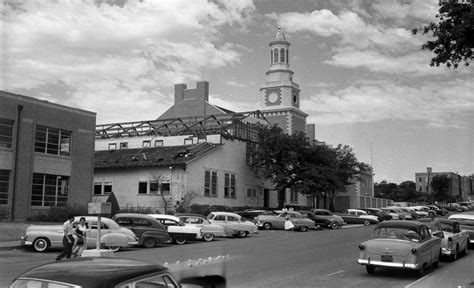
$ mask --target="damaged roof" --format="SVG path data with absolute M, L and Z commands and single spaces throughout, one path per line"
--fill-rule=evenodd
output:
M 199 144 L 176 146 L 167 146 L 146 148 L 111 150 L 95 151 L 94 156 L 94 169 L 119 168 L 144 167 L 177 166 L 181 166 L 185 167 L 187 163 L 211 152 L 223 145 L 219 144 L 204 142 Z

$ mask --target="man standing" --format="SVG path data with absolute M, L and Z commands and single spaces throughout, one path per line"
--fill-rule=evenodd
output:
M 57 256 L 56 261 L 60 261 L 63 257 L 70 258 L 71 258 L 72 250 L 74 243 L 73 231 L 73 227 L 72 223 L 73 223 L 75 217 L 72 215 L 68 215 L 67 221 L 63 223 L 63 230 L 64 234 L 62 242 L 63 242 L 63 249 L 61 253 Z

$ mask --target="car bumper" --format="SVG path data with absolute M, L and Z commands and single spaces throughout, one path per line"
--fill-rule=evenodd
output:
M 442 248 L 441 250 L 441 254 L 444 256 L 450 256 L 454 254 L 454 250 L 452 249 L 446 248 Z
M 373 261 L 369 259 L 358 259 L 357 262 L 362 265 L 371 265 L 381 267 L 389 267 L 398 268 L 411 269 L 415 270 L 420 268 L 420 264 L 406 263 L 387 262 L 377 261 Z
M 27 240 L 28 239 L 24 236 L 23 235 L 20 239 L 20 244 L 21 246 L 25 246 L 32 245 L 32 242 Z

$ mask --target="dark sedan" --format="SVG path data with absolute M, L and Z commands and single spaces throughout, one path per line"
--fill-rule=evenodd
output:
M 343 219 L 343 218 L 325 209 L 314 209 L 311 211 L 315 216 L 315 220 L 313 220 L 316 224 L 321 226 L 322 227 L 329 227 L 327 228 L 337 229 L 346 224 L 345 223 Z
M 114 215 L 112 219 L 116 221 L 120 226 L 132 230 L 139 239 L 139 244 L 147 248 L 151 248 L 156 246 L 156 244 L 166 243 L 170 241 L 170 237 L 165 227 L 155 219 L 152 217 L 147 215 L 136 213 L 119 213 Z
M 86 258 L 88 257 L 50 263 L 36 267 L 18 276 L 11 284 L 10 288 L 37 287 L 76 288 L 112 288 L 141 287 L 164 287 L 175 288 L 182 287 L 181 284 L 190 284 L 194 287 L 225 287 L 225 278 L 219 275 L 193 276 L 183 278 L 178 281 L 165 266 L 134 260 L 114 258 Z

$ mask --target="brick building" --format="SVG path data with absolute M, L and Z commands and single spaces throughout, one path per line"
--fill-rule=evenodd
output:
M 8 219 L 23 219 L 36 212 L 55 206 L 64 206 L 68 204 L 87 205 L 91 197 L 93 172 L 94 134 L 96 119 L 95 113 L 52 103 L 21 95 L 0 91 L 0 205 L 8 210 Z
M 429 194 L 433 193 L 432 184 L 433 177 L 445 175 L 450 179 L 448 192 L 450 196 L 461 201 L 465 201 L 470 198 L 474 200 L 473 179 L 467 176 L 463 176 L 457 173 L 451 172 L 436 172 L 429 171 L 425 172 L 419 172 L 415 173 L 416 191 Z

